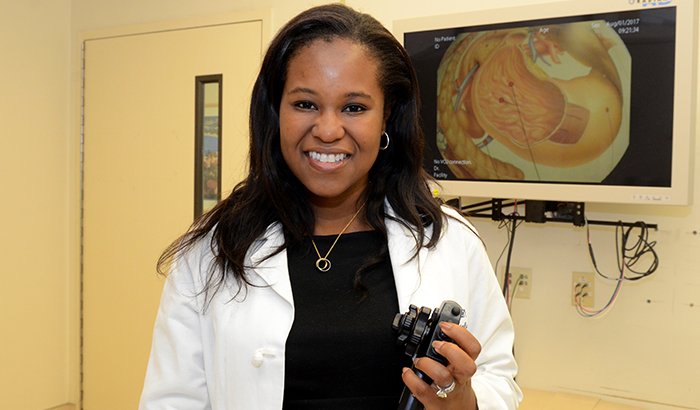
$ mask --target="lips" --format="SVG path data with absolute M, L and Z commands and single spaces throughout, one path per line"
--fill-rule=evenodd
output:
M 321 153 L 313 151 L 310 151 L 305 154 L 315 160 L 322 163 L 327 163 L 332 164 L 341 162 L 350 155 L 342 153 L 338 154 L 331 154 Z

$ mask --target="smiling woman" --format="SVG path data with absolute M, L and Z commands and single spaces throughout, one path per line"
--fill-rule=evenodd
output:
M 268 48 L 253 91 L 250 115 L 249 173 L 227 198 L 200 219 L 161 256 L 160 267 L 172 260 L 172 268 L 165 287 L 154 334 L 153 346 L 140 409 L 361 409 L 366 410 L 395 408 L 403 392 L 428 409 L 515 409 L 522 395 L 514 381 L 516 366 L 512 355 L 513 327 L 484 247 L 469 223 L 457 211 L 441 205 L 430 193 L 429 179 L 422 168 L 424 143 L 417 112 L 419 104 L 415 73 L 405 49 L 376 19 L 341 5 L 325 5 L 303 12 L 282 28 Z M 460 304 L 470 326 L 441 326 L 447 341 L 433 346 L 446 359 L 443 363 L 424 357 L 410 359 L 397 346 L 391 327 L 394 316 L 412 306 L 436 306 L 448 298 Z
M 385 129 L 384 94 L 378 82 L 377 63 L 362 46 L 346 40 L 339 39 L 334 41 L 319 40 L 300 50 L 290 61 L 285 85 L 280 106 L 280 142 L 282 154 L 289 168 L 309 193 L 309 199 L 317 214 L 322 210 L 339 211 L 349 215 L 354 213 L 369 180 L 369 172 L 379 154 L 380 138 Z M 331 215 L 324 215 L 316 221 L 315 234 L 332 234 L 339 220 Z M 349 227 L 348 232 L 361 230 L 365 227 L 358 221 L 357 225 Z

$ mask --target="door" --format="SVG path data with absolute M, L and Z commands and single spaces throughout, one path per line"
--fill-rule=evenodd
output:
M 155 265 L 160 253 L 192 223 L 194 211 L 195 105 L 195 77 L 222 73 L 222 183 L 224 196 L 244 174 L 247 150 L 249 97 L 263 50 L 264 20 L 248 18 L 225 23 L 163 29 L 161 24 L 156 30 L 85 39 L 84 105 L 82 331 L 82 372 L 83 408 L 88 410 L 137 409 L 151 344 L 152 332 L 164 279 L 156 274 Z

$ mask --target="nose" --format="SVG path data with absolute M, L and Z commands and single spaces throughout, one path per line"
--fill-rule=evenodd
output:
M 342 138 L 345 134 L 345 130 L 339 114 L 331 111 L 324 111 L 318 116 L 312 129 L 312 135 L 326 143 L 332 142 Z

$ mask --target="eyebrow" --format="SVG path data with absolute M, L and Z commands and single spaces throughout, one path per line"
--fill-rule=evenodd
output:
M 318 95 L 318 93 L 311 89 L 302 87 L 298 87 L 289 91 L 286 95 L 290 95 L 299 93 L 303 93 L 313 95 Z M 372 96 L 360 91 L 350 92 L 344 95 L 347 98 L 365 98 L 372 99 Z
M 286 94 L 289 95 L 290 95 L 298 93 L 304 93 L 314 95 L 318 94 L 317 93 L 309 88 L 298 87 L 291 90 Z
M 356 98 L 356 97 L 372 99 L 372 96 L 362 92 L 351 92 L 347 94 L 346 93 L 346 97 L 351 98 Z

